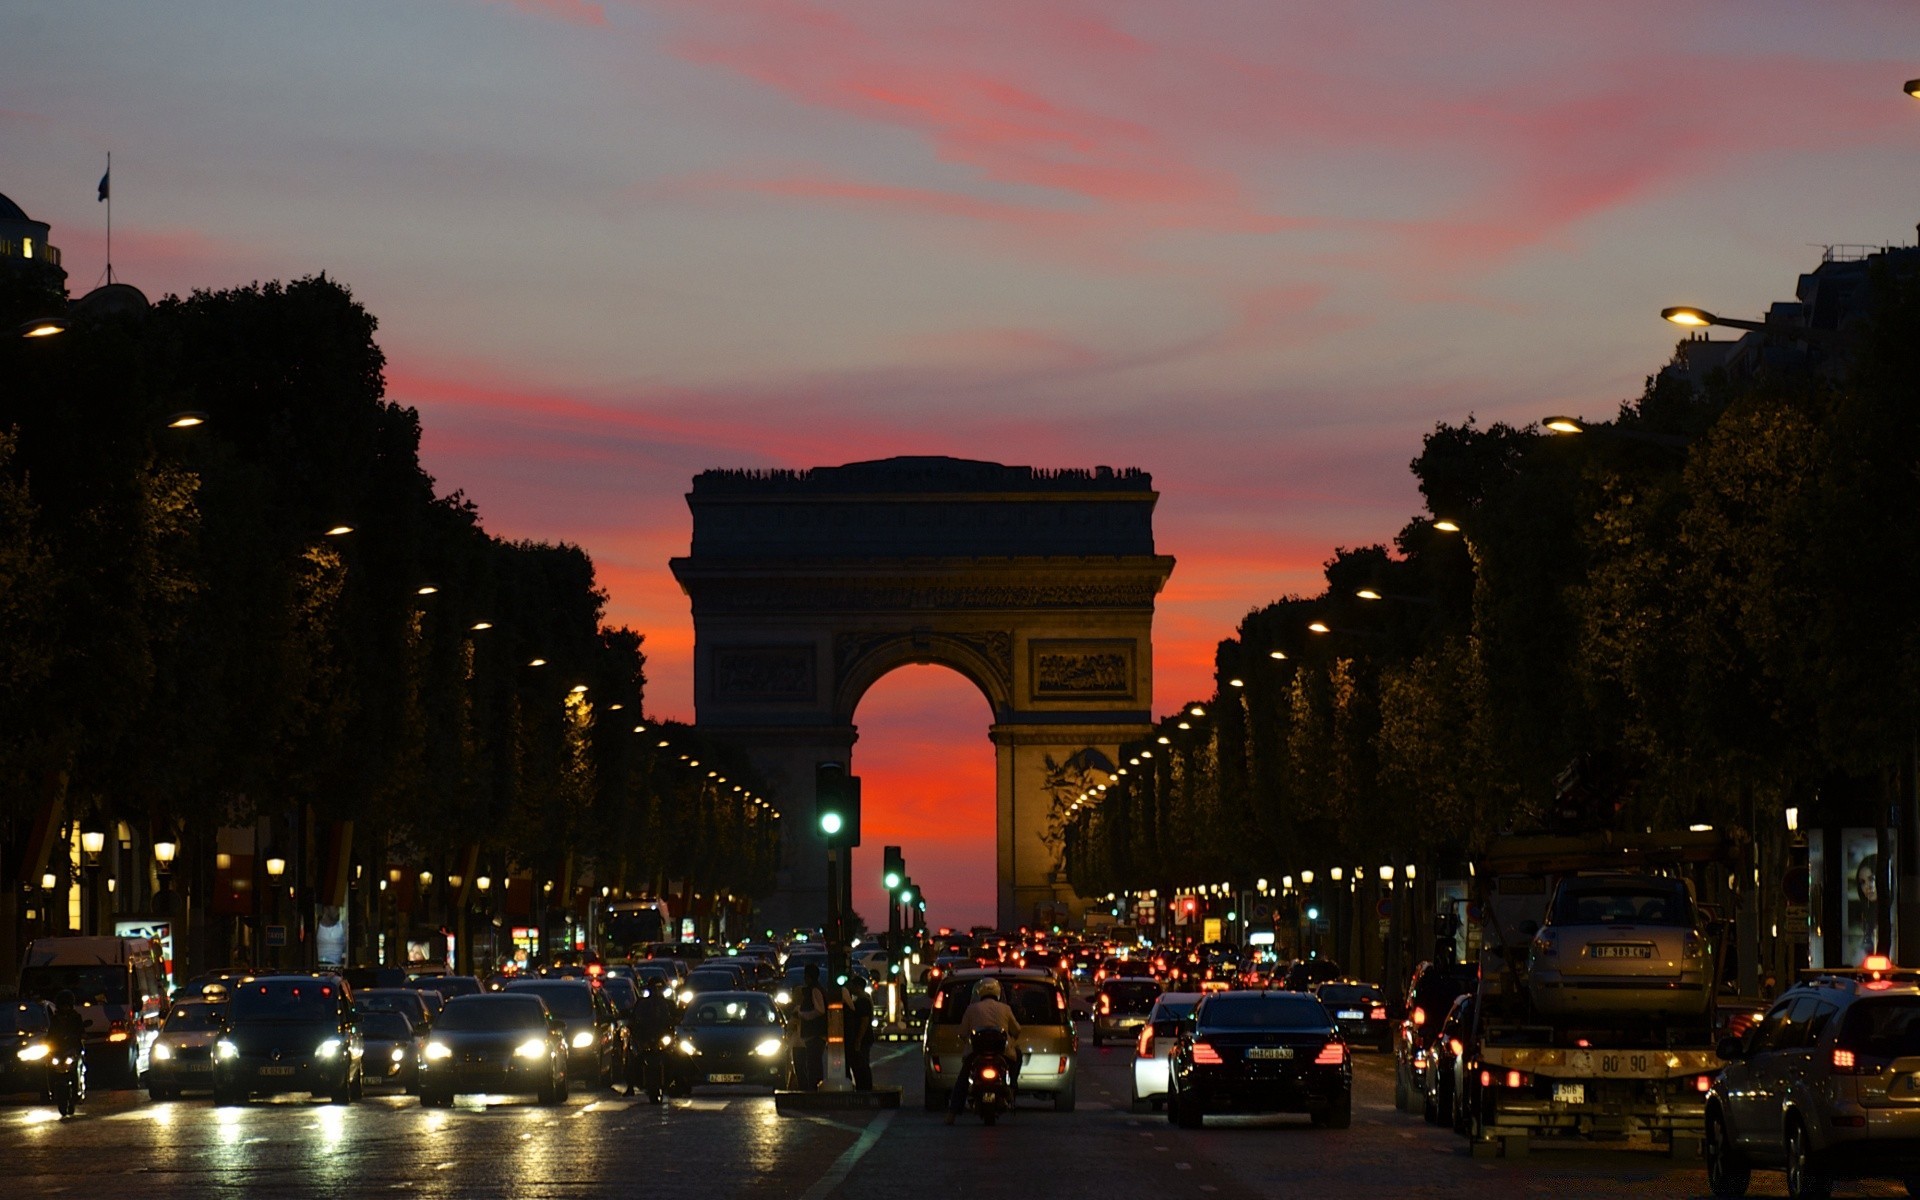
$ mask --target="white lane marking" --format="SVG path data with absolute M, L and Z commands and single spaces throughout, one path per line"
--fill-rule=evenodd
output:
M 1191 1164 L 1186 1162 L 1176 1162 L 1174 1165 L 1176 1170 L 1191 1170 Z
M 853 1145 L 843 1152 L 822 1177 L 797 1198 L 799 1200 L 822 1200 L 843 1183 L 854 1167 L 877 1143 L 897 1113 L 896 1109 L 883 1110 L 867 1127 Z
M 719 1100 L 708 1098 L 693 1098 L 685 1101 L 680 1107 L 691 1111 L 710 1112 L 717 1112 L 724 1111 L 731 1105 L 731 1100 Z

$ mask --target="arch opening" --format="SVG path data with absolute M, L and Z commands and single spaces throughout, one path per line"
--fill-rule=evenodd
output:
M 885 930 L 886 901 L 880 877 L 884 845 L 901 845 L 911 877 L 929 894 L 928 928 L 996 923 L 997 756 L 989 731 L 994 715 L 981 686 L 955 666 L 910 663 L 890 667 L 866 683 L 851 714 L 858 736 L 853 755 L 854 770 L 862 777 L 862 845 L 853 853 L 854 907 L 877 934 Z

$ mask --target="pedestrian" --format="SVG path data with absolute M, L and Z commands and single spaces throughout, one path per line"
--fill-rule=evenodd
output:
M 828 1033 L 828 1022 L 826 994 L 820 983 L 818 964 L 810 963 L 805 967 L 799 993 L 795 998 L 795 1015 L 798 1022 L 798 1040 L 796 1044 L 795 1070 L 799 1090 L 811 1091 L 819 1089 L 824 1077 L 824 1059 Z
M 848 1000 L 845 1017 L 845 1040 L 847 1068 L 857 1091 L 868 1092 L 873 1091 L 873 1079 L 870 1055 L 875 1038 L 874 1021 L 874 1008 L 867 979 L 855 974 L 847 984 Z

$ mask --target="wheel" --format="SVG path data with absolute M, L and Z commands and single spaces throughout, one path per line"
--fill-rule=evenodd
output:
M 602 1057 L 597 1082 L 598 1086 L 603 1089 L 611 1089 L 613 1085 L 613 1067 L 611 1059 Z
M 1184 1093 L 1180 1096 L 1180 1109 L 1176 1123 L 1180 1128 L 1192 1130 L 1202 1128 L 1204 1119 L 1203 1109 L 1197 1094 L 1190 1096 Z
M 1709 1114 L 1706 1127 L 1705 1146 L 1707 1177 L 1710 1189 L 1716 1197 L 1737 1198 L 1745 1195 L 1750 1185 L 1751 1171 L 1737 1153 L 1722 1118 L 1717 1112 Z
M 1163 1105 L 1167 1120 L 1170 1125 L 1179 1126 L 1179 1116 L 1178 1111 L 1179 1103 L 1177 1094 L 1170 1092 Z
M 335 1105 L 351 1103 L 354 1098 L 355 1089 L 353 1080 L 350 1074 L 344 1077 L 339 1086 L 333 1089 L 328 1096 L 328 1102 Z
M 1134 1085 L 1130 1085 L 1129 1100 L 1129 1111 L 1136 1114 L 1148 1112 L 1152 1106 L 1150 1102 L 1140 1097 Z
M 1397 1111 L 1405 1112 L 1411 1109 L 1411 1091 L 1405 1065 L 1396 1061 L 1395 1076 L 1394 1104 Z
M 1335 1129 L 1346 1129 L 1351 1126 L 1352 1112 L 1352 1098 L 1350 1089 L 1342 1092 L 1330 1109 L 1326 1123 L 1328 1127 Z
M 154 1101 L 169 1101 L 177 1098 L 179 1094 L 178 1089 L 149 1085 L 149 1098 Z
M 1054 1098 L 1054 1111 L 1062 1113 L 1074 1112 L 1077 1096 L 1077 1085 L 1070 1083 L 1068 1087 L 1055 1093 Z
M 1451 1124 L 1455 1132 L 1463 1136 L 1470 1135 L 1468 1106 L 1469 1101 L 1465 1096 L 1455 1095 L 1452 1088 L 1448 1089 L 1446 1111 L 1450 1113 Z
M 1822 1200 L 1831 1195 L 1833 1179 L 1829 1171 L 1815 1158 L 1803 1126 L 1796 1121 L 1788 1130 L 1786 1146 L 1786 1178 L 1788 1195 L 1799 1200 Z
M 989 1104 L 979 1111 L 984 1124 L 988 1127 L 993 1127 L 999 1114 L 996 1106 Z

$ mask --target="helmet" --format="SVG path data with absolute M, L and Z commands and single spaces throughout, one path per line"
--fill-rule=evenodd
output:
M 994 979 L 986 979 L 977 987 L 975 995 L 977 1000 L 998 999 L 1002 996 L 999 982 Z

